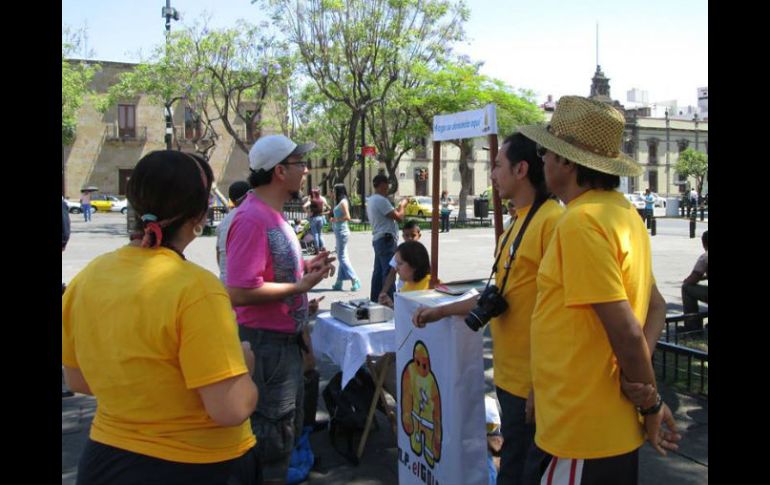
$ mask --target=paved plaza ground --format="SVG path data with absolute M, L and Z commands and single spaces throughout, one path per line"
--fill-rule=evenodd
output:
M 708 401 L 663 389 L 662 394 L 672 410 L 684 436 L 679 452 L 661 458 L 646 444 L 640 455 L 640 483 L 644 485 L 708 483 Z M 396 484 L 397 479 L 395 439 L 384 416 L 377 412 L 379 428 L 370 438 L 360 465 L 356 467 L 350 465 L 330 447 L 327 432 L 321 431 L 313 434 L 310 441 L 318 462 L 307 484 Z M 681 313 L 680 283 L 689 273 L 702 250 L 700 236 L 708 227 L 708 221 L 696 223 L 696 239 L 689 238 L 689 221 L 682 219 L 657 219 L 657 236 L 652 237 L 653 267 L 658 286 L 667 302 L 669 313 Z M 116 213 L 97 213 L 88 224 L 78 215 L 72 215 L 72 235 L 66 251 L 62 255 L 62 281 L 68 282 L 95 257 L 127 244 L 126 217 Z M 494 232 L 492 228 L 458 229 L 440 235 L 439 278 L 445 281 L 488 277 L 491 269 Z M 62 484 L 74 484 L 77 464 L 95 408 L 95 400 L 88 395 L 62 399 Z M 337 292 L 331 290 L 334 278 L 324 280 L 312 293 L 325 296 L 320 310 L 328 310 L 332 300 L 369 296 L 373 256 L 370 232 L 351 233 L 349 245 L 352 263 L 362 282 L 362 288 L 355 293 L 347 291 Z M 215 237 L 199 237 L 184 251 L 187 259 L 218 274 L 215 251 Z M 491 342 L 488 329 L 485 334 L 486 393 L 494 397 L 491 363 Z M 320 357 L 321 389 L 338 370 L 331 362 Z M 334 236 L 330 233 L 324 236 L 327 247 L 334 248 Z M 421 242 L 430 247 L 431 235 L 425 231 Z M 327 418 L 320 399 L 318 420 Z M 351 283 L 345 283 L 345 290 L 349 289 Z

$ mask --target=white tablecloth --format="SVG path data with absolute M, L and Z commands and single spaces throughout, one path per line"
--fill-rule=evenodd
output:
M 314 351 L 317 355 L 325 355 L 342 369 L 342 387 L 344 388 L 360 367 L 365 364 L 367 355 L 379 355 L 396 350 L 395 333 L 395 322 L 391 321 L 382 323 L 356 326 L 349 326 L 333 317 L 330 312 L 325 312 L 318 315 L 311 335 L 311 339 Z

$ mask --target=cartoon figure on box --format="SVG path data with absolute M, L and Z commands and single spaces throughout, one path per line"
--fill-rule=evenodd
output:
M 402 397 L 401 402 L 401 421 L 404 431 L 409 435 L 412 450 L 417 456 L 424 454 L 425 461 L 431 467 L 440 460 L 442 435 L 441 424 L 441 403 L 439 387 L 431 368 L 428 350 L 422 341 L 416 341 L 413 352 L 413 359 L 406 364 L 402 373 L 401 382 Z

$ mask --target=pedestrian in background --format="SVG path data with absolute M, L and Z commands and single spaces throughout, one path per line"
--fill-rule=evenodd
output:
M 334 199 L 336 204 L 333 210 L 333 216 L 329 219 L 332 223 L 336 242 L 336 252 L 339 263 L 339 269 L 336 281 L 332 288 L 337 291 L 342 290 L 343 282 L 347 280 L 352 280 L 351 291 L 357 291 L 361 286 L 360 280 L 352 266 L 347 248 L 350 232 L 348 221 L 350 221 L 350 205 L 345 184 L 336 184 L 334 187 Z
M 403 221 L 405 205 L 409 202 L 406 198 L 402 199 L 396 209 L 387 198 L 389 187 L 389 181 L 387 175 L 378 175 L 373 178 L 374 193 L 369 197 L 367 205 L 367 211 L 372 228 L 372 234 L 374 254 L 374 266 L 372 275 L 370 297 L 371 301 L 378 301 L 380 293 L 383 288 L 384 281 L 390 269 L 389 262 L 396 252 L 398 237 L 398 222 Z M 387 296 L 392 300 L 394 289 L 392 286 L 387 292 Z
M 441 195 L 440 201 L 441 228 L 440 232 L 449 232 L 450 227 L 449 218 L 452 211 L 452 202 L 448 195 L 448 191 L 444 190 Z
M 325 224 L 325 216 L 328 212 L 330 207 L 326 200 L 320 193 L 320 187 L 311 188 L 311 193 L 309 198 L 305 203 L 303 207 L 308 210 L 310 215 L 309 219 L 311 231 L 317 251 L 326 251 L 322 236 L 323 228 Z
M 653 217 L 653 215 L 655 198 L 652 194 L 649 188 L 645 189 L 645 194 L 643 198 L 645 203 L 645 215 L 644 220 L 649 228 Z
M 701 284 L 704 279 L 707 283 L 708 277 L 708 231 L 704 231 L 702 235 L 702 245 L 705 252 L 699 256 L 690 274 L 683 282 L 681 289 L 682 294 L 683 310 L 684 314 L 691 314 L 699 312 L 699 300 L 708 303 L 708 284 Z M 701 319 L 695 318 L 688 318 L 685 322 L 685 331 L 701 330 L 703 323 Z
M 226 282 L 226 245 L 229 228 L 239 206 L 251 188 L 248 182 L 244 181 L 236 181 L 228 188 L 228 196 L 231 202 L 234 206 L 223 219 L 216 228 L 216 235 L 217 239 L 216 246 L 216 252 L 217 260 L 220 271 L 220 280 L 224 285 Z
M 91 221 L 91 213 L 92 207 L 90 202 L 91 200 L 91 192 L 84 190 L 81 193 L 80 199 L 81 209 L 83 213 L 85 222 Z

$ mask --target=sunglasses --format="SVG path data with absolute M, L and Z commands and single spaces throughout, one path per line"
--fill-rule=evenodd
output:
M 283 162 L 282 165 L 290 166 L 291 165 L 298 165 L 303 169 L 307 167 L 309 163 L 310 162 L 304 161 L 298 161 L 296 162 Z
M 543 146 L 539 144 L 537 144 L 536 149 L 536 153 L 538 157 L 542 159 L 546 154 L 548 150 L 548 149 Z

